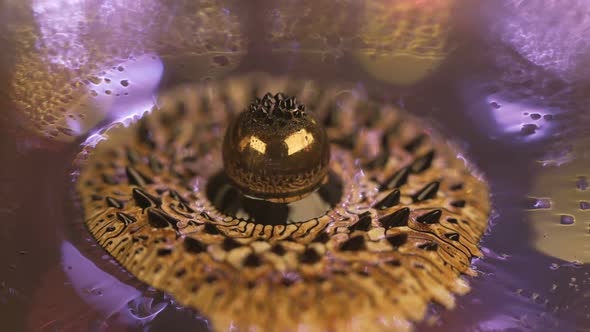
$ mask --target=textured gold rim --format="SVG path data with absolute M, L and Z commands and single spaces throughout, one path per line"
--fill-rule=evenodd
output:
M 435 301 L 450 309 L 456 304 L 453 294 L 464 294 L 470 288 L 461 275 L 476 275 L 470 267 L 470 259 L 481 254 L 477 245 L 486 228 L 490 206 L 487 186 L 446 141 L 411 117 L 396 109 L 360 99 L 342 87 L 320 88 L 307 81 L 302 82 L 254 75 L 212 84 L 181 89 L 162 97 L 161 108 L 128 126 L 116 125 L 102 133 L 107 138 L 94 147 L 86 146 L 79 159 L 81 170 L 76 183 L 83 203 L 86 225 L 99 244 L 139 280 L 170 294 L 182 305 L 198 310 L 212 320 L 214 329 L 225 330 L 232 326 L 242 329 L 256 328 L 264 330 L 336 330 L 367 329 L 372 330 L 411 329 L 412 323 L 424 319 L 428 304 Z M 273 92 L 284 91 L 296 95 L 316 111 L 319 119 L 325 123 L 333 149 L 330 170 L 341 177 L 344 192 L 341 202 L 324 216 L 300 223 L 273 226 L 258 224 L 222 214 L 208 201 L 204 188 L 208 179 L 221 169 L 220 145 L 227 120 L 261 90 Z

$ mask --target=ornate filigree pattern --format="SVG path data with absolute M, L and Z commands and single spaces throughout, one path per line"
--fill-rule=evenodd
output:
M 455 303 L 453 294 L 464 294 L 470 288 L 460 274 L 476 275 L 470 267 L 470 258 L 481 255 L 477 244 L 486 227 L 490 207 L 487 187 L 448 143 L 417 120 L 390 106 L 363 100 L 345 87 L 319 88 L 312 82 L 298 82 L 262 76 L 248 76 L 205 86 L 185 87 L 162 97 L 161 107 L 128 126 L 115 125 L 101 133 L 105 140 L 94 146 L 87 145 L 79 158 L 81 169 L 77 182 L 88 228 L 101 246 L 138 279 L 169 293 L 181 304 L 198 310 L 211 319 L 215 329 L 226 330 L 232 325 L 242 329 L 256 327 L 266 330 L 296 330 L 302 326 L 311 331 L 363 329 L 372 330 L 411 329 L 411 322 L 424 319 L 428 304 L 434 301 L 452 309 Z M 221 170 L 221 146 L 225 127 L 230 117 L 243 109 L 249 99 L 262 91 L 283 92 L 298 96 L 324 123 L 333 146 L 330 170 L 342 182 L 342 196 L 339 203 L 324 215 L 304 222 L 281 225 L 265 225 L 223 214 L 208 199 L 205 188 L 209 179 Z

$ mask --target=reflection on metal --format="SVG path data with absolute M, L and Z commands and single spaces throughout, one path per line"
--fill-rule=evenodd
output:
M 451 29 L 451 15 L 456 5 L 456 0 L 443 0 L 427 1 L 405 0 L 398 1 L 382 0 L 366 1 L 366 9 L 363 16 L 360 37 L 362 45 L 359 49 L 355 49 L 353 53 L 363 68 L 375 78 L 387 82 L 402 85 L 409 85 L 422 79 L 434 72 L 451 51 L 453 46 L 449 40 Z
M 245 150 L 248 146 L 249 147 L 258 152 L 261 154 L 265 154 L 266 152 L 266 143 L 265 143 L 261 140 L 255 136 L 248 136 L 250 137 L 245 137 L 240 141 L 239 146 L 241 150 Z
M 590 142 L 586 136 L 574 144 L 572 153 L 575 157 L 569 162 L 558 167 L 554 166 L 545 166 L 535 177 L 530 193 L 531 199 L 542 198 L 550 201 L 550 208 L 534 208 L 529 211 L 528 216 L 529 221 L 536 234 L 535 245 L 537 249 L 548 255 L 571 262 L 590 263 L 590 212 L 586 203 L 590 200 L 590 190 L 587 180 L 590 176 L 588 166 L 590 162 Z
M 456 0 L 417 1 L 413 0 L 379 0 L 334 2 L 326 0 L 303 2 L 279 2 L 268 17 L 272 21 L 267 24 L 270 28 L 268 37 L 276 52 L 296 52 L 298 57 L 307 58 L 319 57 L 323 62 L 332 62 L 346 55 L 352 55 L 364 70 L 376 79 L 398 85 L 410 85 L 426 77 L 435 70 L 454 48 L 449 39 L 452 26 L 451 15 L 456 5 Z
M 41 135 L 60 140 L 71 140 L 110 115 L 109 106 L 121 99 L 132 99 L 149 87 L 154 88 L 158 83 L 162 73 L 144 86 L 138 81 L 134 81 L 132 69 L 141 58 L 147 55 L 156 57 L 165 63 L 168 77 L 190 72 L 192 80 L 215 77 L 236 67 L 244 53 L 245 43 L 241 28 L 231 1 L 213 0 L 196 2 L 188 1 L 162 2 L 158 0 L 124 1 L 118 0 L 99 1 L 51 0 L 33 0 L 29 1 L 11 0 L 2 9 L 22 19 L 7 25 L 8 31 L 16 44 L 16 60 L 10 95 L 26 125 Z
M 281 93 L 272 94 L 268 93 L 261 99 L 257 98 L 246 111 L 238 114 L 227 130 L 223 144 L 223 155 L 225 172 L 231 182 L 244 193 L 250 196 L 277 202 L 290 202 L 308 195 L 318 188 L 326 178 L 330 156 L 330 151 L 326 131 L 316 120 L 312 112 L 305 111 L 305 106 L 298 103 L 294 97 L 288 97 Z M 244 109 L 244 105 L 237 109 Z
M 298 131 L 285 138 L 284 142 L 287 146 L 287 153 L 289 156 L 305 149 L 312 145 L 314 141 L 313 135 L 306 130 L 302 129 Z

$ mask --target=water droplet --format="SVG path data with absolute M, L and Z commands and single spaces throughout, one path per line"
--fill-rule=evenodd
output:
M 560 219 L 560 223 L 564 225 L 570 225 L 574 224 L 575 221 L 573 216 L 567 215 L 561 215 Z
M 540 128 L 535 124 L 524 124 L 521 129 L 521 134 L 528 136 L 535 134 L 536 130 Z
M 94 288 L 96 289 L 91 289 L 90 292 L 92 295 L 98 296 L 102 296 L 103 294 L 102 289 L 98 288 Z
M 98 85 L 102 82 L 102 79 L 98 77 L 94 77 L 95 76 L 91 77 L 88 77 L 88 80 L 93 83 L 93 84 Z
M 213 57 L 213 62 L 218 65 L 221 66 L 226 66 L 230 64 L 230 63 L 229 59 L 225 56 L 219 55 Z
M 579 176 L 577 181 L 576 183 L 576 187 L 580 190 L 585 191 L 589 186 L 589 184 L 586 176 Z
M 551 208 L 551 200 L 548 198 L 529 198 L 526 204 L 527 208 L 532 209 L 547 209 Z

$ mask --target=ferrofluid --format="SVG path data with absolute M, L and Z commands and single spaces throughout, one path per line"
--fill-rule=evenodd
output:
M 368 99 L 344 86 L 322 87 L 311 81 L 297 81 L 260 75 L 252 75 L 180 88 L 162 96 L 157 108 L 129 123 L 115 124 L 97 134 L 102 141 L 85 147 L 79 158 L 80 171 L 76 183 L 83 205 L 86 226 L 98 243 L 129 272 L 143 282 L 169 294 L 185 307 L 195 309 L 211 320 L 214 329 L 291 331 L 300 330 L 410 330 L 413 323 L 424 319 L 429 304 L 435 302 L 451 309 L 455 306 L 454 294 L 464 294 L 470 289 L 462 275 L 476 275 L 470 267 L 471 259 L 481 255 L 477 245 L 486 228 L 490 208 L 487 186 L 455 147 L 425 124 L 395 107 Z

